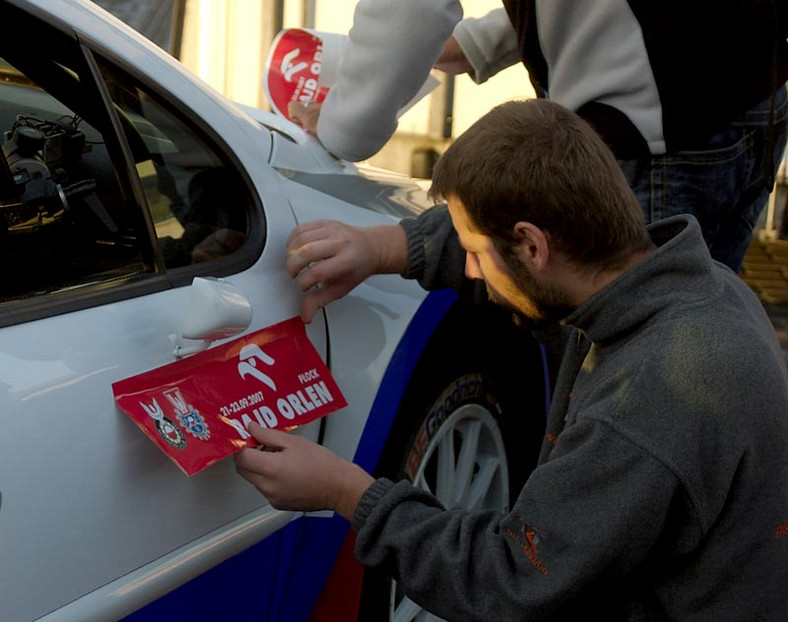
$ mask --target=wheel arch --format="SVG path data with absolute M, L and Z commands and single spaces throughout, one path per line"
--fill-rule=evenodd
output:
M 434 372 L 431 368 L 447 348 L 456 349 L 459 334 L 473 343 L 466 356 L 478 355 L 481 345 L 490 357 L 506 358 L 506 352 L 488 347 L 494 340 L 510 338 L 519 333 L 517 344 L 510 344 L 526 348 L 518 353 L 517 366 L 535 371 L 538 375 L 532 386 L 536 389 L 546 419 L 549 410 L 550 382 L 546 354 L 543 346 L 529 333 L 514 326 L 502 309 L 490 303 L 472 303 L 460 300 L 452 290 L 439 290 L 429 294 L 419 308 L 398 345 L 379 387 L 353 460 L 373 475 L 385 450 L 391 443 L 391 432 L 396 429 L 397 418 L 403 405 L 420 380 Z
M 370 473 L 375 474 L 379 463 L 387 448 L 392 446 L 390 437 L 409 391 L 449 340 L 456 339 L 456 330 L 488 316 L 491 308 L 462 302 L 452 290 L 440 290 L 428 294 L 414 315 L 396 348 L 375 396 L 353 460 Z M 366 572 L 352 554 L 355 537 L 347 522 L 336 515 L 329 519 L 308 519 L 320 537 L 311 538 L 310 543 L 319 542 L 327 548 L 324 558 L 332 562 L 318 572 L 314 567 L 314 549 L 309 546 L 303 548 L 311 563 L 314 582 L 322 586 L 320 595 L 311 611 L 310 622 L 322 622 L 336 619 L 341 612 L 343 619 L 355 619 L 361 605 L 362 585 Z M 540 369 L 540 394 L 544 399 L 545 419 L 548 407 L 549 383 L 547 363 L 544 349 L 533 337 L 527 355 L 531 367 Z M 313 603 L 301 593 L 297 604 L 302 608 L 311 609 Z M 490 339 L 488 331 L 477 331 L 476 340 Z M 292 606 L 296 599 L 286 597 L 284 601 Z M 500 319 L 502 311 L 498 309 L 494 314 Z M 333 534 L 331 538 L 326 537 L 329 531 Z

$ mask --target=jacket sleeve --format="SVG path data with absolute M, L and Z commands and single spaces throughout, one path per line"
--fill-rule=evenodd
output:
M 405 230 L 408 242 L 408 262 L 406 270 L 403 274 L 403 278 L 416 279 L 427 291 L 449 287 L 457 289 L 465 287 L 469 281 L 464 274 L 465 252 L 460 245 L 446 205 L 442 204 L 429 209 L 418 216 L 401 220 L 400 224 Z
M 354 161 L 363 160 L 375 154 L 389 139 L 397 127 L 397 113 L 418 91 L 426 80 L 447 39 L 463 15 L 459 0 L 360 0 L 355 9 L 353 25 L 349 33 L 349 40 L 339 64 L 336 83 L 331 87 L 322 107 L 317 128 L 317 136 L 328 150 L 339 157 Z
M 634 568 L 653 554 L 669 554 L 669 546 L 661 545 L 662 539 L 687 542 L 688 534 L 677 535 L 675 526 L 698 523 L 686 515 L 693 513 L 677 477 L 663 463 L 603 423 L 582 422 L 561 433 L 551 459 L 534 470 L 509 514 L 502 515 L 492 511 L 469 512 L 444 508 L 436 498 L 404 481 L 377 480 L 360 501 L 353 521 L 358 559 L 365 565 L 382 567 L 389 572 L 411 599 L 442 618 L 470 620 L 565 619 L 600 595 L 605 595 Z
M 461 21 L 452 33 L 473 69 L 471 77 L 477 84 L 481 84 L 497 73 L 521 61 L 520 55 L 517 43 L 516 33 L 505 10 L 501 8 L 495 10 L 480 18 L 467 18 Z

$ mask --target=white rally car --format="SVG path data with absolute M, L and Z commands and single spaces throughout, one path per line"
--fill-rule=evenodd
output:
M 4 622 L 140 620 L 271 620 L 416 618 L 421 610 L 399 594 L 389 578 L 354 566 L 348 522 L 329 513 L 300 514 L 275 510 L 224 459 L 188 478 L 116 407 L 112 383 L 167 365 L 188 353 L 177 344 L 196 277 L 233 286 L 252 310 L 250 324 L 237 335 L 215 340 L 211 347 L 297 316 L 302 294 L 284 270 L 285 239 L 296 223 L 327 217 L 363 226 L 394 221 L 429 207 L 422 189 L 410 180 L 337 160 L 297 127 L 264 112 L 244 110 L 218 95 L 158 48 L 91 3 L 83 0 L 0 0 L 0 130 L 4 133 L 0 163 L 0 619 Z M 447 507 L 504 509 L 534 461 L 544 425 L 546 376 L 542 350 L 529 334 L 515 330 L 502 310 L 460 300 L 452 291 L 425 292 L 414 282 L 393 275 L 374 277 L 322 311 L 306 332 L 347 399 L 347 407 L 296 430 L 378 474 L 410 478 L 435 492 Z

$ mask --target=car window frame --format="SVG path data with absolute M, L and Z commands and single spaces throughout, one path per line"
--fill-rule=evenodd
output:
M 136 67 L 119 58 L 99 42 L 85 34 L 77 31 L 76 35 L 94 70 L 101 76 L 94 54 L 98 54 L 116 67 L 128 74 L 157 99 L 160 104 L 169 109 L 177 109 L 178 118 L 203 137 L 219 157 L 234 168 L 248 189 L 252 204 L 249 219 L 249 239 L 238 251 L 224 257 L 196 264 L 174 268 L 166 268 L 163 274 L 167 276 L 173 286 L 179 286 L 191 281 L 196 276 L 225 276 L 239 272 L 252 266 L 262 253 L 266 243 L 267 233 L 264 205 L 250 174 L 221 135 L 205 123 L 201 115 L 171 91 L 165 89 L 163 85 L 149 82 L 146 75 Z M 156 236 L 147 200 L 141 186 L 125 135 L 121 134 L 126 160 L 127 173 L 135 183 L 138 191 L 142 194 L 141 204 L 145 209 L 150 224 L 153 243 L 156 244 Z M 115 113 L 103 79 L 94 78 L 99 84 L 105 98 L 105 106 L 109 106 L 120 129 L 120 122 Z
M 165 266 L 163 273 L 168 275 L 175 286 L 183 283 L 185 278 L 190 282 L 194 276 L 225 276 L 236 273 L 251 266 L 259 257 L 265 245 L 267 229 L 262 202 L 256 187 L 249 174 L 227 143 L 212 127 L 205 125 L 201 116 L 174 94 L 160 85 L 147 82 L 144 75 L 135 67 L 121 61 L 96 42 L 77 34 L 95 67 L 106 102 L 118 124 L 116 131 L 122 131 L 119 118 L 115 111 L 95 57 L 95 53 L 131 77 L 156 99 L 157 104 L 175 116 L 201 138 L 224 163 L 232 167 L 246 187 L 251 203 L 251 209 L 247 214 L 249 230 L 248 239 L 240 249 L 226 256 L 201 263 L 169 268 Z M 155 245 L 156 234 L 149 205 L 141 184 L 128 143 L 122 134 L 127 171 L 136 185 L 136 191 L 142 193 L 141 203 L 145 208 L 148 221 Z M 178 106 L 173 105 L 172 101 L 178 101 Z

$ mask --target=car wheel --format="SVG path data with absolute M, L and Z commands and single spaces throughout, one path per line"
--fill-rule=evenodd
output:
M 414 371 L 413 379 L 404 396 L 393 428 L 375 474 L 396 480 L 405 478 L 436 496 L 446 508 L 474 510 L 491 509 L 506 513 L 536 462 L 544 431 L 545 414 L 544 380 L 540 347 L 530 334 L 514 326 L 507 314 L 494 307 L 457 304 L 445 319 Z M 403 622 L 439 620 L 405 596 L 394 581 L 381 569 L 367 568 L 365 573 L 359 619 Z

